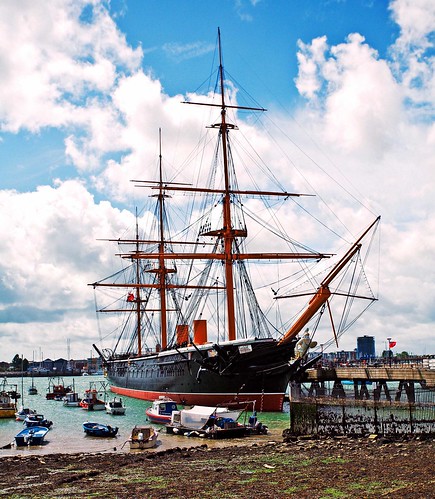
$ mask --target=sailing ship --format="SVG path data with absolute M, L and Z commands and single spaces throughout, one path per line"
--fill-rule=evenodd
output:
M 323 279 L 311 279 L 309 300 L 305 308 L 293 312 L 293 321 L 273 325 L 269 314 L 263 311 L 253 283 L 257 275 L 249 266 L 254 263 L 285 262 L 284 270 L 288 270 L 289 263 L 299 264 L 299 270 L 329 258 L 334 254 L 314 251 L 271 228 L 267 244 L 275 249 L 272 237 L 280 237 L 288 251 L 260 252 L 248 251 L 248 218 L 253 219 L 258 229 L 259 213 L 246 215 L 244 211 L 250 200 L 266 203 L 271 198 L 282 203 L 305 195 L 282 190 L 241 189 L 237 179 L 232 137 L 238 129 L 231 116 L 239 111 L 262 112 L 264 108 L 241 106 L 232 102 L 223 66 L 220 33 L 218 32 L 218 69 L 216 73 L 217 103 L 207 96 L 204 102 L 185 101 L 219 111 L 219 119 L 207 129 L 217 134 L 217 144 L 208 178 L 211 185 L 179 183 L 165 179 L 163 164 L 161 129 L 159 133 L 158 175 L 156 181 L 135 180 L 136 186 L 150 188 L 155 206 L 151 223 L 145 224 L 155 231 L 142 236 L 137 215 L 135 233 L 130 239 L 108 239 L 122 246 L 121 259 L 129 263 L 127 268 L 109 277 L 91 284 L 95 291 L 119 290 L 117 305 L 97 306 L 97 312 L 103 314 L 112 313 L 122 317 L 119 335 L 111 349 L 93 344 L 100 357 L 112 391 L 118 394 L 152 401 L 166 395 L 179 404 L 214 406 L 233 402 L 254 401 L 258 411 L 281 411 L 288 382 L 301 379 L 307 369 L 317 362 L 322 354 L 308 358 L 308 349 L 316 345 L 313 338 L 325 310 L 331 319 L 331 329 L 338 338 L 348 325 L 335 328 L 331 308 L 332 298 L 346 294 L 347 304 L 357 298 L 357 288 L 361 282 L 346 285 L 346 292 L 342 292 L 344 276 L 362 276 L 355 270 L 349 275 L 349 266 L 355 267 L 362 263 L 361 253 L 364 241 L 375 231 L 379 218 L 370 225 L 337 263 L 323 274 Z M 169 199 L 180 194 L 194 199 L 184 215 L 185 229 L 170 230 Z M 366 297 L 370 304 L 376 299 L 370 289 Z M 274 292 L 274 302 L 288 296 Z M 296 295 L 306 300 L 308 293 L 298 291 Z M 198 215 L 196 223 L 188 217 L 188 213 Z M 310 341 L 300 337 L 304 331 Z M 270 228 L 272 217 L 265 225 Z M 307 334 L 308 325 L 313 332 Z

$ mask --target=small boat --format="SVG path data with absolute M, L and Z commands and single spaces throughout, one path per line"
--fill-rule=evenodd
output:
M 154 423 L 163 424 L 170 423 L 173 411 L 179 410 L 175 401 L 165 396 L 160 396 L 157 400 L 153 401 L 152 405 L 145 410 L 146 415 L 149 420 Z
M 136 426 L 132 430 L 131 435 L 129 439 L 130 449 L 144 449 L 156 447 L 157 443 L 158 432 L 152 427 L 148 425 L 144 426 Z
M 13 400 L 9 392 L 5 391 L 0 391 L 0 418 L 11 418 L 15 417 L 15 414 L 17 410 L 16 404 Z
M 118 427 L 112 427 L 112 426 L 94 422 L 84 422 L 83 425 L 84 432 L 88 435 L 98 437 L 115 437 L 118 432 Z
M 98 398 L 98 392 L 94 389 L 89 389 L 85 391 L 85 395 L 83 399 L 79 402 L 80 407 L 86 410 L 95 410 L 93 411 L 101 410 L 106 410 L 106 405 L 104 401 Z
M 17 446 L 35 445 L 41 445 L 48 431 L 48 428 L 41 426 L 33 426 L 35 427 L 25 428 L 18 433 L 15 437 L 15 441 Z
M 25 418 L 24 423 L 28 428 L 33 427 L 46 427 L 48 430 L 53 424 L 53 422 L 47 419 L 41 414 L 31 414 L 33 415 L 29 415 Z
M 53 400 L 62 401 L 64 396 L 73 390 L 70 386 L 64 386 L 63 382 L 61 382 L 59 377 L 57 383 L 55 383 L 52 377 L 49 381 L 48 392 L 46 395 L 46 400 Z
M 34 368 L 32 368 L 31 373 L 32 384 L 31 385 L 28 389 L 28 394 L 31 395 L 36 395 L 38 392 L 36 387 L 34 383 Z M 34 356 L 33 359 L 32 365 L 34 365 Z
M 81 399 L 79 397 L 77 392 L 71 392 L 66 394 L 63 398 L 63 405 L 66 407 L 79 407 Z
M 121 398 L 114 397 L 114 399 L 110 401 L 106 402 L 105 406 L 106 410 L 106 413 L 114 415 L 124 415 L 126 410 L 125 406 L 124 406 Z
M 31 395 L 36 395 L 38 393 L 37 389 L 33 383 L 32 381 L 32 385 L 28 388 L 28 394 Z
M 192 408 L 172 412 L 171 423 L 166 425 L 167 433 L 219 439 L 243 437 L 249 434 L 250 430 L 246 425 L 241 424 L 237 421 L 243 410 L 231 410 L 227 407 L 219 407 L 193 406 Z
M 22 406 L 21 406 L 19 412 L 18 410 L 15 414 L 15 417 L 17 421 L 23 421 L 27 418 L 25 417 L 31 416 L 36 414 L 36 411 L 29 408 L 25 408 Z

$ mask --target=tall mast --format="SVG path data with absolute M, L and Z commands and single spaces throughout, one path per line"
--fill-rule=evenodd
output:
M 141 316 L 141 302 L 140 285 L 139 287 L 140 279 L 140 262 L 137 258 L 135 267 L 136 269 L 136 283 L 138 284 L 135 291 L 135 297 L 137 324 L 137 350 L 138 355 L 142 355 L 142 338 L 141 323 L 142 325 Z M 136 240 L 135 244 L 136 248 L 136 253 L 139 254 L 139 232 L 138 223 L 137 208 L 136 211 Z
M 218 138 L 222 146 L 223 176 L 223 188 L 193 187 L 189 185 L 163 181 L 162 146 L 162 134 L 159 128 L 159 177 L 157 181 L 133 180 L 138 183 L 138 187 L 150 187 L 157 192 L 152 197 L 157 198 L 156 217 L 159 226 L 156 240 L 140 240 L 136 227 L 136 240 L 122 240 L 127 244 L 135 243 L 135 251 L 118 255 L 123 258 L 141 260 L 155 261 L 155 267 L 146 271 L 157 275 L 153 283 L 140 283 L 140 266 L 137 264 L 136 287 L 136 308 L 138 323 L 137 327 L 138 337 L 138 354 L 141 355 L 141 326 L 142 302 L 139 288 L 155 289 L 159 296 L 160 328 L 160 342 L 163 349 L 168 347 L 168 298 L 167 289 L 226 289 L 227 335 L 229 341 L 236 340 L 236 322 L 234 262 L 255 259 L 260 260 L 281 258 L 290 259 L 319 259 L 331 256 L 322 253 L 306 252 L 274 253 L 240 253 L 234 249 L 235 238 L 245 238 L 247 234 L 246 228 L 233 227 L 232 216 L 232 196 L 261 196 L 298 197 L 307 195 L 282 191 L 276 192 L 269 191 L 239 190 L 230 182 L 232 170 L 229 143 L 229 132 L 237 127 L 233 123 L 228 123 L 226 113 L 228 109 L 237 109 L 253 111 L 265 111 L 265 108 L 247 107 L 227 103 L 225 99 L 225 82 L 220 31 L 218 28 L 219 71 L 220 103 L 186 101 L 190 104 L 216 107 L 220 109 L 221 121 L 209 127 L 218 129 Z M 165 199 L 168 195 L 168 191 L 178 191 L 186 193 L 216 194 L 222 196 L 222 226 L 216 229 L 212 229 L 201 232 L 202 236 L 218 237 L 222 242 L 222 251 L 214 252 L 167 251 L 166 244 L 176 245 L 182 242 L 166 240 L 168 234 L 165 234 Z M 176 272 L 176 268 L 168 268 L 165 262 L 169 260 L 216 260 L 222 262 L 225 275 L 224 287 L 214 285 L 168 282 L 167 275 Z M 132 284 L 121 284 L 97 282 L 92 286 L 128 287 Z M 157 251 L 145 251 L 138 249 L 141 244 L 157 246 Z M 104 309 L 99 312 L 121 312 L 121 309 Z M 199 245 L 198 240 L 186 243 L 195 246 Z M 147 312 L 157 311 L 146 307 Z M 206 246 L 213 243 L 201 243 L 202 246 Z
M 232 229 L 230 194 L 230 187 L 228 163 L 227 141 L 228 125 L 226 122 L 226 110 L 224 80 L 220 32 L 218 28 L 219 67 L 219 71 L 221 94 L 221 115 L 220 132 L 222 143 L 222 149 L 224 172 L 224 189 L 225 193 L 223 199 L 223 229 L 225 264 L 225 271 L 227 302 L 228 326 L 228 341 L 236 340 L 235 321 L 234 287 L 233 268 L 233 259 L 232 250 L 234 237 Z
M 159 192 L 158 196 L 159 214 L 159 264 L 158 271 L 159 291 L 161 315 L 161 343 L 162 348 L 167 348 L 167 316 L 166 293 L 166 287 L 165 283 L 166 279 L 166 271 L 164 253 L 165 253 L 164 242 L 164 197 L 165 197 L 163 188 L 162 167 L 162 147 L 161 128 L 159 128 Z

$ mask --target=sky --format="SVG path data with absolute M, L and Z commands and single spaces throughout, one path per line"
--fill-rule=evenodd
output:
M 194 145 L 195 127 L 202 123 L 196 114 L 184 122 L 185 107 L 179 105 L 188 93 L 199 93 L 215 62 L 217 27 L 221 29 L 225 69 L 237 85 L 256 100 L 305 155 L 323 168 L 344 178 L 353 196 L 357 192 L 366 213 L 350 212 L 338 196 L 334 202 L 348 220 L 369 221 L 379 214 L 382 218 L 378 301 L 367 313 L 361 326 L 356 326 L 341 340 L 340 349 L 355 349 L 357 336 L 375 335 L 377 352 L 383 349 L 388 336 L 398 343 L 394 351 L 427 354 L 435 354 L 435 203 L 433 193 L 435 172 L 434 77 L 435 3 L 431 0 L 166 0 L 18 0 L 2 0 L 0 7 L 0 218 L 2 233 L 0 245 L 0 360 L 11 361 L 16 352 L 29 358 L 89 357 L 92 343 L 98 340 L 93 291 L 87 285 L 114 271 L 116 260 L 99 239 L 118 236 L 133 223 L 136 206 L 143 202 L 143 192 L 130 185 L 133 178 L 146 179 L 158 153 L 157 129 L 164 129 L 165 156 L 171 164 L 178 165 Z M 273 145 L 266 136 L 258 145 L 274 161 Z

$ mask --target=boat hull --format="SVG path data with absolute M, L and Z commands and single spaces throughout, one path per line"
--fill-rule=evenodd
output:
M 46 435 L 48 431 L 48 428 L 35 426 L 31 428 L 27 428 L 18 433 L 15 438 L 16 444 L 18 446 L 37 445 L 41 445 L 43 442 Z
M 153 423 L 162 424 L 166 424 L 170 422 L 171 420 L 171 415 L 164 415 L 158 414 L 152 411 L 149 408 L 145 410 L 145 413 L 149 421 Z
M 79 405 L 82 409 L 90 411 L 104 411 L 106 408 L 104 402 L 98 403 L 90 403 L 82 401 L 82 402 L 79 403 Z
M 132 431 L 129 441 L 130 449 L 133 450 L 140 450 L 152 448 L 157 446 L 157 442 L 158 434 L 152 427 L 146 426 L 135 426 Z
M 82 425 L 85 433 L 90 436 L 99 437 L 109 437 L 111 438 L 116 436 L 118 432 L 118 427 L 112 427 L 109 425 L 105 425 L 98 423 L 90 422 L 86 422 Z
M 106 405 L 106 413 L 113 415 L 125 415 L 125 411 L 126 411 L 125 407 L 117 408 L 119 407 L 111 407 Z
M 15 406 L 11 406 L 11 407 L 4 408 L 0 408 L 0 419 L 5 418 L 15 418 L 16 408 Z
M 289 361 L 293 352 L 293 345 L 282 347 L 278 346 L 275 340 L 253 340 L 220 346 L 217 351 L 211 344 L 200 348 L 187 347 L 176 351 L 172 350 L 153 355 L 106 362 L 107 378 L 111 385 L 112 392 L 122 395 L 152 401 L 161 396 L 168 396 L 178 404 L 212 406 L 237 402 L 255 401 L 257 411 L 281 411 L 287 386 L 294 372 Z M 235 359 L 232 363 L 225 359 Z

